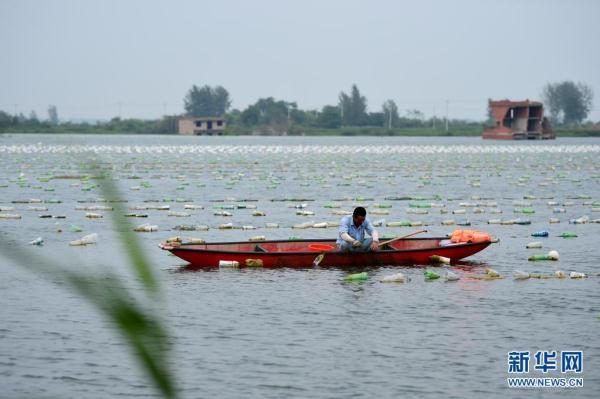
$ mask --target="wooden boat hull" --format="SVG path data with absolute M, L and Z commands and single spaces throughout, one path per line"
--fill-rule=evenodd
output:
M 454 262 L 472 255 L 486 248 L 492 242 L 445 244 L 447 237 L 436 238 L 410 238 L 397 241 L 392 244 L 390 249 L 371 252 L 355 253 L 339 252 L 335 251 L 321 252 L 309 249 L 310 244 L 330 245 L 335 247 L 335 240 L 273 241 L 190 244 L 183 243 L 179 245 L 160 244 L 162 248 L 198 267 L 218 267 L 220 261 L 237 261 L 241 267 L 245 267 L 247 259 L 259 259 L 263 267 L 270 268 L 303 268 L 312 267 L 315 259 L 322 252 L 324 256 L 318 267 L 352 267 L 427 264 L 431 263 L 430 257 L 434 255 L 443 256 L 449 258 Z

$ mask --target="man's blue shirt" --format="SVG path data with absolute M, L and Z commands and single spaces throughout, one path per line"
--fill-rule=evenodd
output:
M 374 230 L 372 225 L 368 219 L 365 219 L 362 224 L 358 227 L 355 226 L 353 222 L 353 218 L 350 214 L 349 216 L 345 216 L 341 219 L 340 224 L 339 232 L 336 244 L 340 244 L 344 241 L 340 238 L 341 234 L 346 233 L 355 239 L 363 242 L 365 236 L 365 232 L 372 236 Z

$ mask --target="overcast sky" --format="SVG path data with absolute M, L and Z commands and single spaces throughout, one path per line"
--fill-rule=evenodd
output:
M 269 96 L 298 103 L 305 110 L 337 103 L 338 94 L 355 83 L 367 98 L 370 111 L 379 111 L 386 98 L 394 99 L 400 110 L 418 109 L 427 115 L 444 116 L 447 99 L 451 118 L 484 119 L 487 98 L 538 99 L 544 83 L 566 80 L 581 81 L 593 87 L 596 97 L 591 119 L 600 121 L 600 0 L 560 1 L 420 1 L 281 0 L 227 1 L 66 1 L 0 0 L 0 110 L 29 114 L 32 109 L 46 119 L 48 104 L 56 104 L 61 119 L 127 117 L 153 118 L 183 111 L 183 96 L 192 85 L 222 85 L 230 92 L 234 107 L 242 109 L 259 98 Z

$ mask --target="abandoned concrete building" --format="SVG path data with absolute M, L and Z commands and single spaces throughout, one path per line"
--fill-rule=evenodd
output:
M 184 117 L 179 119 L 178 124 L 178 133 L 182 135 L 222 135 L 224 131 L 226 124 L 224 117 Z
M 484 129 L 482 137 L 486 139 L 555 139 L 556 137 L 548 119 L 543 116 L 543 104 L 540 102 L 525 100 L 526 101 L 512 101 L 506 100 L 494 101 L 490 100 L 489 105 L 494 125 Z

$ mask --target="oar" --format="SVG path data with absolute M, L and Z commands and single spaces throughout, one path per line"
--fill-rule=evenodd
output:
M 389 244 L 396 241 L 410 237 L 418 234 L 427 232 L 427 230 L 420 230 L 403 236 L 401 236 L 379 243 L 379 246 L 382 247 L 385 245 Z

